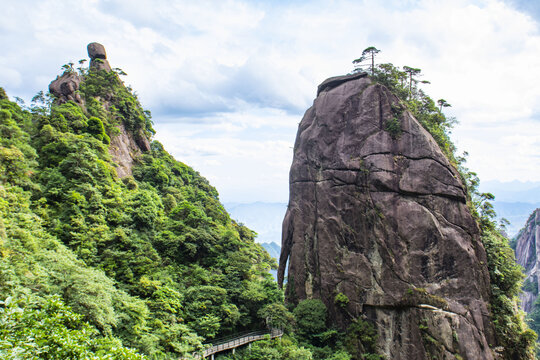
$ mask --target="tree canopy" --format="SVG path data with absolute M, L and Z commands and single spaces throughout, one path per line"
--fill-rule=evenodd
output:
M 130 359 L 148 358 L 157 359 L 188 356 L 213 338 L 265 326 L 265 318 L 259 311 L 266 306 L 283 302 L 283 294 L 267 270 L 277 266 L 263 248 L 254 242 L 255 233 L 231 219 L 219 201 L 218 192 L 198 172 L 170 156 L 157 140 L 138 160 L 131 176 L 119 179 L 109 152 L 110 138 L 117 135 L 120 123 L 132 134 L 149 138 L 154 134 L 150 113 L 144 110 L 131 90 L 124 86 L 117 73 L 85 68 L 82 62 L 78 70 L 83 79 L 79 91 L 85 105 L 70 101 L 64 102 L 41 92 L 33 99 L 32 107 L 22 107 L 0 92 L 0 280 L 0 354 L 7 359 L 47 351 L 62 354 L 62 358 L 80 358 L 84 357 Z M 76 71 L 71 63 L 62 68 L 70 73 Z

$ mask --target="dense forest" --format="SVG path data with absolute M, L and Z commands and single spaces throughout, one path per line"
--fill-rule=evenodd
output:
M 27 358 L 83 358 L 91 355 L 97 358 L 176 358 L 200 349 L 205 340 L 239 331 L 264 327 L 265 323 L 259 312 L 264 306 L 283 303 L 283 296 L 268 271 L 276 263 L 259 245 L 254 243 L 254 232 L 231 219 L 220 203 L 215 189 L 192 168 L 175 160 L 155 140 L 133 169 L 133 176 L 118 178 L 108 150 L 110 139 L 118 133 L 117 125 L 123 123 L 127 130 L 150 138 L 153 132 L 149 111 L 143 111 L 135 95 L 125 87 L 116 72 L 81 68 L 84 79 L 79 90 L 84 106 L 73 101 L 62 102 L 48 94 L 39 93 L 28 108 L 9 101 L 3 89 L 0 95 L 0 249 L 2 257 L 0 264 L 0 353 L 4 359 Z M 72 66 L 66 66 L 65 73 L 74 72 Z
M 359 344 L 365 349 L 364 359 L 381 359 L 376 348 L 376 335 L 368 324 L 358 321 L 344 333 L 326 327 L 326 309 L 320 300 L 305 300 L 292 310 L 283 304 L 283 294 L 268 271 L 276 266 L 275 261 L 254 240 L 256 233 L 231 219 L 219 201 L 218 192 L 198 172 L 174 159 L 157 140 L 138 158 L 130 176 L 119 178 L 108 149 L 121 124 L 131 133 L 150 139 L 154 133 L 150 112 L 143 110 L 135 94 L 120 79 L 121 72 L 81 67 L 77 70 L 70 64 L 64 67 L 64 74 L 78 73 L 83 79 L 78 92 L 82 101 L 62 101 L 50 94 L 38 93 L 29 106 L 11 101 L 0 88 L 0 357 L 4 359 L 156 359 L 189 358 L 214 339 L 244 331 L 272 327 L 284 329 L 286 334 L 281 340 L 264 340 L 236 353 L 236 359 L 351 359 Z M 395 111 L 410 111 L 433 136 L 450 160 L 460 171 L 470 193 L 470 206 L 482 229 L 484 245 L 487 251 L 492 285 L 492 311 L 501 345 L 505 347 L 507 359 L 526 357 L 536 337 L 524 324 L 515 306 L 522 276 L 507 241 L 499 234 L 490 202 L 492 195 L 478 193 L 478 177 L 464 167 L 464 158 L 456 156 L 449 134 L 453 121 L 417 85 L 412 76 L 389 63 L 372 67 L 372 79 L 388 87 L 402 100 L 403 108 Z M 399 124 L 390 119 L 386 125 L 388 131 L 399 137 Z M 233 356 L 226 354 L 218 357 L 225 359 Z

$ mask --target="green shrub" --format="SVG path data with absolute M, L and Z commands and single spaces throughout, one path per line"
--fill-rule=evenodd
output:
M 318 337 L 320 335 L 326 331 L 326 323 L 327 311 L 326 307 L 322 301 L 318 299 L 307 299 L 300 302 L 293 311 L 296 325 L 296 332 L 298 336 L 311 342 L 317 343 Z
M 391 118 L 386 120 L 385 126 L 385 130 L 390 134 L 392 138 L 396 139 L 400 137 L 402 133 L 401 126 L 401 124 L 398 118 L 394 117 Z
M 530 279 L 532 278 L 527 278 L 524 283 L 522 289 L 525 291 L 533 293 L 534 295 L 538 295 L 538 282 L 535 276 L 532 277 L 533 280 Z
M 349 298 L 344 294 L 340 292 L 338 293 L 337 293 L 334 299 L 334 303 L 338 306 L 345 309 L 349 302 Z
M 383 360 L 384 358 L 378 354 L 377 343 L 378 335 L 374 326 L 366 320 L 360 319 L 355 319 L 347 329 L 345 340 L 345 346 L 347 350 L 353 357 L 361 355 L 361 359 L 372 360 Z

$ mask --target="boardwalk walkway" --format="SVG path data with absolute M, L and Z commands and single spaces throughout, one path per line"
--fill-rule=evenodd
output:
M 198 358 L 202 357 L 203 358 L 210 356 L 212 360 L 214 359 L 214 354 L 224 351 L 229 350 L 233 350 L 240 346 L 248 344 L 252 342 L 264 339 L 266 335 L 270 335 L 271 339 L 283 336 L 283 330 L 273 329 L 271 330 L 267 330 L 238 334 L 233 337 L 225 338 L 227 339 L 218 340 L 213 342 L 210 347 L 206 348 Z

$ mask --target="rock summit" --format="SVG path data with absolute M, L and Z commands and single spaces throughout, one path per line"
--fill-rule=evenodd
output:
M 377 345 L 386 358 L 395 360 L 450 359 L 494 359 L 490 346 L 496 342 L 488 308 L 490 283 L 485 251 L 480 239 L 479 229 L 466 204 L 467 195 L 459 174 L 443 153 L 433 138 L 387 88 L 363 74 L 328 79 L 320 85 L 313 105 L 305 114 L 299 126 L 290 173 L 290 200 L 283 224 L 282 249 L 278 274 L 278 282 L 283 285 L 285 269 L 288 263 L 287 301 L 293 303 L 310 298 L 320 298 L 328 308 L 331 325 L 343 330 L 355 319 L 363 319 L 374 325 L 379 336 Z

